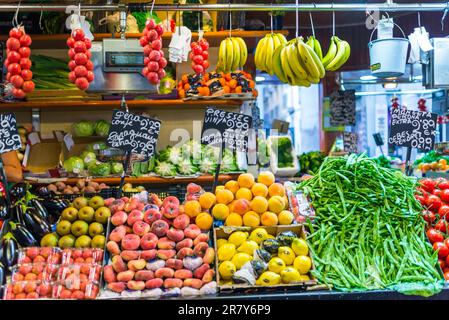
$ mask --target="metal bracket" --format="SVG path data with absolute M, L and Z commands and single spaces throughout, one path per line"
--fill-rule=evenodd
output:
M 121 39 L 125 39 L 126 35 L 126 31 L 127 15 L 127 8 L 125 4 L 119 4 L 119 21 L 120 35 Z
M 32 128 L 34 132 L 40 132 L 40 126 L 41 122 L 40 109 L 36 108 L 33 108 L 31 111 L 31 118 Z

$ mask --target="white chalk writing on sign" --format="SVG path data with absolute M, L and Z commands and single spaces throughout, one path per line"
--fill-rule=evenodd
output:
M 0 154 L 8 152 L 13 150 L 17 150 L 21 148 L 21 141 L 20 136 L 17 129 L 17 122 L 14 114 L 11 113 L 7 114 L 0 114 Z

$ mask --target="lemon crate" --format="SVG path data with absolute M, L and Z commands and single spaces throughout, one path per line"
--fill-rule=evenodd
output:
M 222 239 L 227 239 L 233 231 L 245 231 L 249 233 L 257 228 L 261 228 L 266 229 L 268 234 L 275 236 L 284 231 L 291 231 L 298 235 L 299 238 L 306 239 L 304 227 L 301 223 L 294 225 L 282 225 L 266 227 L 267 226 L 251 227 L 232 227 L 226 226 L 218 228 L 214 228 L 214 235 L 215 262 L 216 279 L 219 291 L 223 293 L 231 293 L 244 291 L 245 293 L 254 292 L 293 291 L 318 290 L 324 289 L 319 285 L 315 278 L 309 274 L 310 280 L 306 281 L 287 284 L 282 284 L 271 286 L 250 285 L 244 284 L 220 284 L 220 275 L 218 271 L 219 264 L 217 253 L 218 249 L 217 244 L 217 240 Z M 312 257 L 310 257 L 312 260 L 312 265 L 311 270 L 315 269 Z

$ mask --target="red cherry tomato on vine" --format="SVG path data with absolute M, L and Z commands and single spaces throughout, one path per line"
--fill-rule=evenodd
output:
M 427 199 L 427 207 L 432 210 L 436 211 L 442 206 L 442 202 L 440 198 L 434 195 L 430 195 Z
M 72 33 L 72 37 L 77 41 L 79 41 L 84 40 L 85 34 L 83 30 L 81 29 L 75 29 Z
M 13 38 L 20 39 L 20 38 L 23 34 L 23 32 L 18 28 L 12 28 L 9 32 L 9 36 Z
M 423 188 L 428 192 L 433 192 L 436 186 L 436 181 L 432 179 L 428 178 L 423 178 L 425 179 L 420 180 L 420 183 Z
M 430 224 L 434 222 L 436 218 L 436 215 L 432 212 L 427 210 L 423 210 L 423 216 L 424 220 Z
M 438 257 L 442 259 L 447 257 L 449 253 L 449 248 L 442 242 L 437 242 L 433 244 L 433 249 L 438 252 Z
M 440 218 L 444 218 L 443 217 L 449 218 L 449 206 L 445 204 L 441 206 L 438 211 L 438 216 L 439 214 Z
M 429 240 L 432 244 L 439 242 L 443 242 L 444 240 L 444 238 L 442 234 L 435 229 L 433 228 L 429 228 L 426 233 L 427 236 Z

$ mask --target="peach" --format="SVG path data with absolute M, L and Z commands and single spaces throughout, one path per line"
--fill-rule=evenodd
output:
M 132 234 L 128 234 L 122 239 L 121 244 L 122 249 L 127 250 L 135 250 L 139 248 L 140 244 L 140 238 L 138 235 Z
M 280 196 L 272 196 L 268 201 L 268 210 L 277 214 L 279 213 L 284 209 L 285 205 L 284 199 Z
M 127 265 L 130 270 L 137 271 L 142 270 L 145 268 L 146 264 L 146 260 L 142 259 L 136 259 L 138 260 L 133 260 L 129 261 Z
M 190 224 L 184 231 L 186 237 L 193 239 L 194 239 L 201 233 L 201 229 L 196 225 L 194 224 Z
M 270 197 L 275 196 L 279 196 L 283 197 L 285 194 L 285 190 L 284 186 L 280 183 L 274 183 L 268 187 L 268 192 Z
M 243 217 L 243 224 L 244 226 L 255 227 L 260 225 L 260 218 L 259 214 L 253 211 L 248 211 L 250 212 L 245 213 Z
M 125 227 L 126 231 L 126 234 L 132 234 L 133 233 L 133 229 L 129 226 L 126 225 Z
M 184 210 L 187 215 L 191 218 L 192 218 L 196 217 L 200 212 L 201 214 L 201 206 L 199 202 L 200 201 L 193 200 L 189 200 L 191 201 L 187 201 L 184 205 Z
M 201 279 L 188 278 L 183 281 L 183 285 L 187 287 L 191 287 L 196 289 L 200 289 L 202 287 L 202 283 L 203 284 Z
M 189 183 L 187 186 L 187 190 L 186 188 L 187 193 L 192 194 L 201 192 L 202 189 L 200 185 L 193 183 Z
M 132 227 L 137 221 L 142 221 L 144 217 L 144 216 L 143 212 L 135 209 L 133 209 L 129 214 L 127 220 L 127 224 Z
M 260 172 L 257 178 L 258 183 L 259 183 L 263 184 L 268 187 L 274 183 L 275 181 L 275 177 L 273 173 L 269 171 L 262 171 L 264 172 Z
M 145 206 L 145 204 L 141 202 L 139 202 L 136 207 L 136 210 L 143 211 L 143 210 Z
M 183 281 L 180 279 L 172 278 L 168 278 L 164 280 L 164 287 L 168 289 L 171 288 L 181 288 L 183 285 Z
M 229 209 L 227 205 L 219 203 L 214 206 L 212 210 L 212 214 L 216 220 L 225 220 L 229 214 Z
M 132 228 L 134 233 L 140 236 L 143 236 L 149 232 L 151 228 L 149 224 L 141 220 L 139 220 L 134 223 Z
M 168 250 L 162 249 L 157 251 L 157 257 L 161 259 L 166 260 L 172 258 L 176 255 L 176 251 L 174 250 Z
M 143 236 L 140 240 L 140 245 L 142 249 L 146 250 L 155 249 L 157 245 L 158 241 L 158 237 L 154 234 L 150 232 Z
M 136 272 L 135 276 L 135 280 L 140 281 L 146 281 L 150 280 L 154 278 L 154 272 L 150 270 L 140 270 Z
M 204 274 L 202 278 L 202 282 L 205 283 L 207 283 L 213 281 L 215 275 L 215 271 L 212 269 L 208 269 L 210 270 L 207 270 Z
M 151 230 L 151 232 L 158 236 L 158 237 L 162 237 L 165 236 L 169 228 L 169 224 L 166 221 L 162 220 L 156 220 L 156 221 L 152 223 Z
M 115 292 L 120 293 L 126 289 L 126 285 L 125 282 L 111 282 L 113 283 L 109 283 L 107 287 L 112 291 Z
M 136 210 L 138 204 L 137 202 L 133 202 L 131 201 L 126 203 L 123 210 L 128 213 L 133 212 L 131 211 Z
M 178 251 L 177 256 L 178 259 L 183 259 L 188 256 L 192 256 L 194 253 L 192 248 L 188 247 L 183 247 L 185 248 L 182 248 Z
M 143 220 L 150 225 L 155 221 L 160 219 L 162 218 L 162 214 L 159 210 L 159 208 L 150 208 L 144 212 L 144 216 Z
M 79 290 L 76 290 L 72 292 L 71 299 L 82 300 L 86 297 L 85 296 L 84 292 Z
M 175 278 L 184 280 L 185 279 L 194 277 L 192 271 L 185 269 L 179 269 L 174 272 L 174 276 Z
M 114 226 L 118 226 L 122 225 L 127 221 L 128 217 L 128 215 L 123 211 L 118 211 L 114 213 L 111 218 L 111 222 Z
M 109 240 L 106 246 L 106 247 L 108 251 L 111 255 L 116 255 L 120 254 L 120 249 L 117 242 L 111 240 L 110 242 Z
M 147 270 L 156 271 L 161 268 L 165 267 L 166 263 L 166 261 L 164 260 L 151 260 L 153 261 L 149 261 L 146 265 L 146 268 Z
M 234 195 L 230 190 L 224 189 L 219 189 L 215 191 L 216 198 L 216 202 L 220 204 L 224 204 L 226 205 L 230 203 L 234 200 Z
M 127 282 L 127 288 L 131 290 L 138 291 L 144 290 L 145 288 L 145 282 L 143 281 L 137 281 L 131 280 Z
M 202 278 L 207 270 L 211 269 L 210 268 L 209 264 L 205 263 L 199 267 L 195 269 L 193 273 L 194 277 L 198 279 L 202 279 Z
M 126 203 L 130 201 L 130 198 L 125 196 L 121 197 L 121 200 L 125 203 Z
M 231 191 L 231 192 L 235 194 L 238 191 L 239 187 L 238 182 L 234 180 L 230 180 L 226 182 L 224 186 L 225 186 L 225 189 L 227 189 Z
M 171 258 L 166 261 L 166 267 L 171 268 L 175 270 L 178 270 L 183 268 L 183 264 L 182 260 L 178 259 L 175 259 Z
M 241 215 L 237 213 L 232 213 L 226 218 L 225 223 L 225 225 L 228 226 L 242 226 L 243 224 L 243 220 Z
M 208 264 L 212 264 L 214 261 L 215 256 L 215 252 L 214 248 L 208 247 L 210 248 L 207 248 L 203 256 L 203 262 Z
M 111 197 L 112 198 L 108 198 L 104 200 L 104 204 L 106 207 L 110 207 L 113 203 L 115 200 L 115 198 Z
M 263 226 L 274 226 L 278 224 L 278 218 L 276 214 L 272 212 L 268 211 L 266 212 L 264 212 L 261 216 L 261 222 Z
M 239 214 L 242 215 L 249 211 L 250 211 L 251 207 L 250 201 L 249 201 L 246 199 L 239 199 L 235 201 L 233 205 L 233 210 L 231 211 Z
M 135 274 L 135 271 L 131 270 L 125 270 L 127 271 L 119 272 L 117 275 L 117 280 L 121 282 L 125 282 L 129 281 L 133 279 Z
M 115 272 L 122 272 L 127 270 L 127 267 L 125 263 L 121 257 L 120 255 L 117 255 L 112 257 L 112 266 Z
M 134 250 L 123 250 L 120 255 L 124 261 L 129 261 L 137 259 L 139 259 L 140 253 L 140 251 Z
M 209 237 L 208 235 L 204 233 L 200 233 L 194 240 L 193 245 L 196 245 L 201 242 L 205 242 L 209 241 Z
M 211 208 L 216 202 L 216 198 L 214 194 L 210 192 L 204 192 L 199 198 L 199 202 L 203 210 L 207 210 Z
M 250 189 L 254 183 L 255 181 L 254 177 L 252 174 L 248 173 L 242 173 L 244 174 L 240 174 L 237 180 L 239 185 L 241 188 L 244 187 Z
M 190 218 L 188 215 L 184 214 L 179 214 L 173 221 L 173 226 L 178 229 L 183 230 L 190 224 Z
M 175 249 L 178 251 L 183 248 L 189 248 L 193 246 L 193 240 L 189 238 L 186 238 L 181 241 L 177 243 Z
M 195 255 L 199 257 L 203 257 L 206 251 L 209 246 L 206 242 L 200 242 L 196 244 L 193 250 Z
M 162 201 L 157 194 L 152 193 L 151 192 L 149 196 L 150 200 L 150 203 L 155 205 L 159 207 L 162 205 Z
M 180 202 L 178 198 L 174 196 L 169 196 L 165 198 L 162 202 L 162 206 L 164 206 L 170 204 L 174 205 L 179 206 Z
M 113 265 L 106 265 L 104 268 L 103 272 L 103 276 L 106 282 L 109 283 L 116 282 L 117 280 L 116 275 L 112 266 Z
M 158 240 L 158 244 L 157 245 L 158 249 L 170 250 L 175 248 L 176 243 L 173 241 L 172 241 L 167 237 L 163 237 Z
M 162 214 L 165 218 L 172 219 L 179 215 L 179 203 L 177 204 L 171 203 L 167 203 L 161 207 L 161 212 Z
M 254 196 L 261 196 L 266 198 L 268 195 L 268 187 L 264 184 L 260 183 L 256 183 L 252 186 L 251 190 Z
M 26 295 L 26 299 L 37 299 L 39 298 L 39 294 L 36 292 L 31 292 Z M 85 298 L 84 297 L 84 295 L 81 291 L 81 294 L 83 294 L 83 297 L 81 299 Z M 73 298 L 73 293 L 72 296 Z
M 173 278 L 175 272 L 173 269 L 166 267 L 162 268 L 161 268 L 155 271 L 154 276 L 157 278 Z
M 178 242 L 184 239 L 184 234 L 183 230 L 172 228 L 171 228 L 167 231 L 167 235 L 168 239 L 169 239 L 173 241 Z
M 251 201 L 251 209 L 255 212 L 261 214 L 266 211 L 267 211 L 268 207 L 268 203 L 265 197 L 257 196 Z
M 150 250 L 142 250 L 140 256 L 140 258 L 145 260 L 147 261 L 151 260 L 155 258 L 157 254 L 157 250 L 156 249 L 152 249 Z
M 188 201 L 198 201 L 199 199 L 199 194 L 186 194 L 185 200 Z
M 108 206 L 111 211 L 115 213 L 115 212 L 122 211 L 123 211 L 125 204 L 125 202 L 124 201 L 120 199 L 115 199 L 117 200 L 113 200 L 111 204 Z
M 145 287 L 148 289 L 152 289 L 159 288 L 163 285 L 164 281 L 162 279 L 158 278 L 154 278 L 154 279 L 149 280 L 145 282 Z
M 246 188 L 240 188 L 236 193 L 235 195 L 236 199 L 240 200 L 241 199 L 245 199 L 249 201 L 251 201 L 253 197 L 252 191 L 250 189 Z
M 195 224 L 202 230 L 208 230 L 212 227 L 213 221 L 213 219 L 211 215 L 207 212 L 201 212 L 195 219 Z
M 203 263 L 202 259 L 201 257 L 193 256 L 188 256 L 183 259 L 183 264 L 184 268 L 188 269 L 192 271 L 196 269 L 202 265 Z

